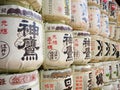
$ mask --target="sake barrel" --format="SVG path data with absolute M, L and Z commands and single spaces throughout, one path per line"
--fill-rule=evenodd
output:
M 103 57 L 101 61 L 105 61 L 109 60 L 110 56 L 110 39 L 106 38 L 104 38 L 103 41 Z
M 92 73 L 91 66 L 89 65 L 81 66 L 77 66 L 73 65 L 72 67 L 73 73 L 73 83 L 74 81 L 73 86 L 73 90 L 80 90 L 78 89 L 87 90 L 92 89 Z
M 1 81 L 0 85 L 0 89 L 3 90 L 40 90 L 39 79 L 39 75 L 37 70 L 35 70 L 35 71 L 23 73 L 15 74 L 1 74 L 0 77 L 0 83 Z
M 115 39 L 115 34 L 116 26 L 116 22 L 114 22 L 110 21 L 109 24 L 109 29 L 110 33 L 109 38 L 111 39 Z
M 69 26 L 64 24 L 58 23 L 60 24 L 52 23 L 46 23 L 44 24 L 45 34 L 45 59 L 43 65 L 44 69 L 60 69 L 69 67 L 73 62 L 74 61 L 73 54 L 73 39 L 72 28 Z
M 101 29 L 99 34 L 104 37 L 109 37 L 110 33 L 109 26 L 109 18 L 107 14 L 103 13 L 101 13 L 101 25 L 100 29 Z
M 43 0 L 42 3 L 43 1 L 42 6 L 42 13 L 43 19 L 44 21 L 53 22 L 61 22 L 66 21 L 64 22 L 69 22 L 71 18 L 71 0 Z
M 77 31 L 73 31 L 73 42 L 74 56 L 74 60 L 73 64 L 86 64 L 90 61 L 91 57 L 91 44 L 90 46 L 91 40 L 90 33 L 85 31 L 81 31 L 75 30 Z
M 52 90 L 50 89 L 55 90 L 74 90 L 73 87 L 73 78 L 72 71 L 69 67 L 68 69 L 58 70 L 51 70 L 43 71 L 45 70 L 40 71 L 41 77 L 40 84 L 41 82 L 41 90 Z
M 71 20 L 70 25 L 71 25 L 73 29 L 80 30 L 85 31 L 83 30 L 87 31 L 89 27 L 88 13 L 88 9 L 87 0 L 71 0 Z
M 100 31 L 100 25 L 101 27 L 100 20 L 100 15 L 101 15 L 99 7 L 93 6 L 88 6 L 88 11 L 89 23 L 89 27 L 88 31 L 92 34 L 98 34 Z
M 92 82 L 93 86 L 92 90 L 100 90 L 103 85 L 104 85 L 103 81 L 103 77 L 104 69 L 102 65 L 102 63 L 90 63 L 90 64 L 92 67 Z
M 100 0 L 88 0 L 88 5 L 91 5 L 100 6 Z
M 110 60 L 109 62 L 107 61 L 108 62 L 103 62 L 103 66 L 104 70 L 103 79 L 104 85 L 106 85 L 110 84 L 110 82 L 112 79 L 112 68 Z
M 3 7 L 6 11 L 5 13 L 1 12 L 0 15 L 0 24 L 1 22 L 0 29 L 0 72 L 24 72 L 34 70 L 39 68 L 43 62 L 43 35 L 42 20 L 34 20 L 32 16 L 32 15 L 28 18 L 23 15 L 20 14 L 20 12 L 13 11 L 16 10 L 20 11 L 25 10 L 29 12 L 32 12 L 41 19 L 41 15 L 40 14 L 36 14 L 36 12 L 26 9 L 22 8 L 21 7 L 12 5 L 13 6 L 7 5 L 5 6 L 0 6 L 3 10 Z
M 95 35 L 91 35 L 91 58 L 90 62 L 100 62 L 98 61 L 102 60 L 103 56 L 103 38 L 101 36 Z

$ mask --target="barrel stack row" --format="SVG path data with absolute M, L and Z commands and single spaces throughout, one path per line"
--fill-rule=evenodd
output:
M 22 89 L 31 90 L 103 90 L 114 90 L 112 89 L 118 90 L 120 72 L 120 43 L 119 16 L 119 8 L 114 0 L 110 1 L 106 0 L 18 0 L 0 0 L 0 20 L 1 24 L 0 29 L 0 74 L 0 90 Z
M 39 0 L 0 0 L 0 90 L 40 90 L 39 73 L 37 69 L 42 65 L 43 61 L 43 22 L 41 14 L 37 13 L 40 11 L 42 2 Z

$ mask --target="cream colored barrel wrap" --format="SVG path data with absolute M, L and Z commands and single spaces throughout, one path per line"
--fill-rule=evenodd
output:
M 0 53 L 0 72 L 22 72 L 29 71 L 37 69 L 42 65 L 43 61 L 43 31 L 42 24 L 41 22 L 37 22 L 26 18 L 19 17 L 1 16 L 0 19 L 0 24 L 1 22 L 0 29 Z
M 72 71 L 69 67 L 68 69 L 58 70 L 49 70 L 43 71 L 45 70 L 40 71 L 41 77 L 41 82 L 40 80 L 41 86 L 41 90 L 74 90 L 73 87 L 73 78 Z
M 100 62 L 98 61 L 102 60 L 103 56 L 103 38 L 101 36 L 95 35 L 91 35 L 91 61 L 89 62 Z
M 109 37 L 110 33 L 109 26 L 109 18 L 107 14 L 101 13 L 101 25 L 100 30 L 101 28 L 100 33 L 100 35 L 104 37 Z
M 112 77 L 112 69 L 111 62 L 103 62 L 104 73 L 103 76 L 103 81 L 105 85 L 110 83 L 111 78 L 112 79 L 111 75 Z
M 88 31 L 92 34 L 98 34 L 100 31 L 100 25 L 101 27 L 100 20 L 100 14 L 101 16 L 100 9 L 98 7 L 94 6 L 88 6 L 88 10 L 89 22 L 89 27 Z
M 119 67 L 118 66 L 118 62 L 116 61 L 111 61 L 112 71 L 112 80 L 117 80 L 118 78 L 118 71 Z
M 90 66 L 86 65 L 87 66 L 72 66 L 73 74 L 73 83 L 74 81 L 73 86 L 73 90 L 87 90 L 92 89 L 92 71 Z M 87 68 L 87 69 L 86 70 L 86 68 Z
M 84 30 L 82 31 L 86 30 L 84 31 L 88 30 L 89 26 L 88 12 L 88 9 L 87 0 L 71 0 L 71 20 L 70 25 L 74 28 L 72 29 Z
M 112 81 L 111 84 L 113 85 L 113 89 L 111 90 L 119 90 L 120 89 L 119 86 L 119 81 L 117 79 L 116 81 Z
M 102 67 L 102 63 L 90 63 L 90 64 L 92 67 L 92 78 L 93 90 L 97 90 L 94 88 L 100 88 L 104 85 L 103 80 L 104 68 Z
M 109 85 L 104 85 L 102 88 L 102 90 L 113 90 L 113 85 L 111 84 L 107 84 Z
M 74 62 L 72 63 L 77 64 L 86 64 L 90 61 L 91 57 L 91 44 L 90 46 L 91 40 L 90 33 L 89 32 L 81 31 L 75 30 L 77 31 L 73 31 L 73 45 L 74 49 L 73 47 L 74 51 Z
M 37 70 L 31 72 L 29 72 L 18 74 L 1 74 L 0 77 L 0 90 L 40 90 L 39 81 L 39 75 Z
M 54 21 L 61 21 L 62 20 L 67 22 L 67 21 L 71 19 L 71 0 L 43 0 L 42 3 L 43 1 L 42 6 L 42 14 L 44 18 L 44 20 L 53 22 Z
M 109 38 L 111 39 L 115 39 L 115 34 L 116 26 L 116 22 L 111 22 L 110 20 L 109 25 L 110 34 Z
M 115 33 L 115 40 L 116 40 L 120 41 L 120 26 L 116 26 Z
M 54 23 L 55 24 L 45 23 L 44 27 L 45 26 L 44 30 L 45 28 L 45 59 L 43 65 L 45 69 L 60 69 L 69 67 L 73 62 L 74 61 L 73 52 L 73 39 L 72 28 L 69 26 L 64 24 L 60 24 Z

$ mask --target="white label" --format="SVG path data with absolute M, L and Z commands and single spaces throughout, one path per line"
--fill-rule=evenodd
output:
M 46 50 L 45 48 L 46 52 L 45 54 L 46 58 L 44 63 L 46 66 L 47 64 L 49 68 L 53 67 L 54 68 L 62 68 L 67 67 L 73 63 L 73 43 L 72 38 L 73 40 L 72 32 L 46 32 L 46 42 L 47 40 L 46 45 Z
M 37 22 L 32 21 L 28 19 L 19 18 L 11 17 L 0 17 L 0 53 L 0 68 L 4 69 L 8 71 L 11 70 L 15 70 L 19 71 L 20 70 L 24 71 L 28 69 L 33 69 L 31 70 L 38 68 L 38 66 L 42 64 L 43 60 L 43 55 L 42 38 L 42 34 L 43 36 L 42 29 L 42 24 L 41 24 Z

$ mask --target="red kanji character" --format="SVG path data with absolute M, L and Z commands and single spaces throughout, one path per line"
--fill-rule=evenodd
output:
M 45 88 L 49 88 L 49 84 L 45 84 Z
M 53 35 L 52 37 L 53 39 L 57 39 L 56 35 Z
M 52 42 L 54 43 L 52 44 L 57 45 L 57 41 L 56 40 Z
M 2 29 L 2 34 L 7 34 L 7 32 L 8 34 L 7 29 Z
M 48 45 L 47 49 L 48 47 L 48 49 L 52 49 L 52 45 Z
M 6 20 L 2 20 L 1 22 L 1 26 L 7 26 L 7 21 Z
M 54 85 L 52 84 L 50 84 L 50 88 L 53 89 L 54 87 Z
M 62 12 L 62 7 L 58 6 L 58 11 L 61 12 Z
M 51 37 L 48 37 L 47 42 L 48 40 L 48 44 L 52 44 L 52 40 Z

